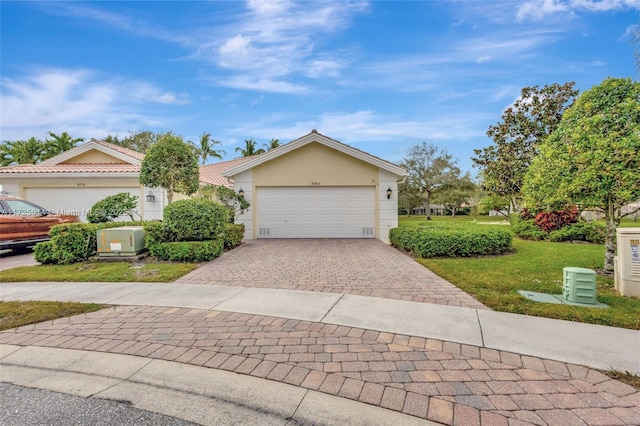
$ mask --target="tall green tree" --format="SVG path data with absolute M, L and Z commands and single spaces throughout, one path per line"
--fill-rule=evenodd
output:
M 474 150 L 475 156 L 471 159 L 480 170 L 482 188 L 487 192 L 509 199 L 511 210 L 518 208 L 521 201 L 523 181 L 528 169 L 538 150 L 538 145 L 557 128 L 564 112 L 573 102 L 579 91 L 574 88 L 574 82 L 568 82 L 562 85 L 556 83 L 542 87 L 536 86 L 523 88 L 519 99 L 502 114 L 501 121 L 495 125 L 490 126 L 486 134 L 492 139 L 493 144 L 482 149 Z
M 52 138 L 45 140 L 45 147 L 43 157 L 43 159 L 47 159 L 55 156 L 60 154 L 73 148 L 80 142 L 84 141 L 84 138 L 74 138 L 70 136 L 67 132 L 64 132 L 59 135 L 52 132 L 48 132 L 48 135 Z
M 247 157 L 264 153 L 266 151 L 263 149 L 256 149 L 258 143 L 253 139 L 248 139 L 244 141 L 245 143 L 245 148 L 236 147 L 235 151 L 241 153 L 242 157 Z
M 128 134 L 129 135 L 121 139 L 117 136 L 109 135 L 102 139 L 103 141 L 115 144 L 138 152 L 145 153 L 158 139 L 163 134 L 146 130 Z
M 459 170 L 456 165 L 456 161 L 453 156 L 444 150 L 426 142 L 421 143 L 423 144 L 412 146 L 409 150 L 407 155 L 400 164 L 408 171 L 408 175 L 405 180 L 405 188 L 415 193 L 421 194 L 424 200 L 428 221 L 430 218 L 430 204 L 433 193 L 448 183 Z M 404 195 L 399 192 L 400 196 Z
M 460 171 L 454 168 L 452 172 L 452 175 L 443 186 L 434 193 L 434 202 L 441 204 L 448 210 L 451 212 L 453 218 L 463 205 L 470 203 L 473 195 L 477 188 L 476 184 L 472 180 L 469 172 L 468 172 L 461 176 Z
M 266 151 L 270 151 L 272 149 L 276 148 L 280 146 L 279 139 L 273 139 L 273 138 L 268 142 L 270 143 L 264 144 Z
M 200 137 L 199 145 L 194 145 L 194 147 L 196 154 L 200 159 L 202 165 L 206 164 L 207 159 L 210 157 L 221 159 L 226 155 L 225 151 L 221 149 L 215 149 L 214 146 L 223 144 L 220 141 L 212 139 L 210 133 L 203 133 Z
M 45 155 L 45 143 L 34 136 L 27 140 L 5 141 L 0 147 L 0 154 L 2 157 L 2 166 L 6 166 L 14 164 L 35 164 L 42 160 Z
M 602 83 L 583 93 L 571 108 L 566 111 L 558 127 L 540 146 L 540 153 L 533 162 L 527 175 L 523 189 L 528 205 L 535 207 L 556 208 L 575 205 L 582 209 L 593 209 L 604 213 L 606 228 L 604 270 L 613 271 L 616 246 L 616 228 L 623 216 L 634 214 L 637 209 L 622 213 L 622 207 L 640 198 L 640 83 L 627 79 L 608 78 Z
M 190 195 L 196 192 L 199 186 L 199 170 L 197 158 L 188 144 L 184 142 L 182 138 L 169 132 L 161 136 L 147 151 L 141 166 L 139 181 L 144 185 L 150 187 L 163 187 L 167 192 L 168 203 L 172 203 L 174 192 Z

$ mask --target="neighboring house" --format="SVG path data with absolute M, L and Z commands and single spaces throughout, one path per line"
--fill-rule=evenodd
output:
M 403 168 L 320 134 L 314 131 L 304 136 L 260 155 L 225 161 L 200 167 L 200 184 L 223 185 L 242 192 L 251 205 L 248 211 L 239 216 L 237 221 L 246 224 L 245 239 L 268 238 L 377 238 L 388 243 L 388 230 L 397 226 L 397 184 L 408 172 Z M 162 212 L 167 203 L 165 191 L 159 188 L 145 188 L 138 181 L 143 154 L 112 144 L 94 139 L 37 165 L 14 165 L 0 168 L 0 183 L 6 192 L 34 202 L 54 212 L 76 214 L 86 221 L 86 214 L 96 202 L 120 192 L 128 192 L 139 197 L 138 211 L 145 220 L 162 219 Z M 173 198 L 185 198 L 180 193 Z
M 242 191 L 251 205 L 250 209 L 239 217 L 237 221 L 245 224 L 245 239 L 270 238 L 377 238 L 388 243 L 389 230 L 397 226 L 397 184 L 407 173 L 404 168 L 334 140 L 314 131 L 300 138 L 233 166 L 222 172 L 222 176 L 232 180 L 236 191 Z
M 82 221 L 86 221 L 86 215 L 95 203 L 110 195 L 126 192 L 139 197 L 137 211 L 145 220 L 161 219 L 163 209 L 166 204 L 165 190 L 146 188 L 138 182 L 141 163 L 145 155 L 113 144 L 93 139 L 88 142 L 35 165 L 28 164 L 9 166 L 0 168 L 0 183 L 5 192 L 34 202 L 56 213 L 78 215 Z

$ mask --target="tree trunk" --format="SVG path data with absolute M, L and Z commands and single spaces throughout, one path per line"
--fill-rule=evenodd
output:
M 616 210 L 612 202 L 610 200 L 605 215 L 606 226 L 605 243 L 605 247 L 604 270 L 612 272 L 614 271 L 614 260 L 617 242 L 616 239 L 616 229 L 620 222 L 620 217 L 616 214 Z
M 431 219 L 430 210 L 430 202 L 431 194 L 428 190 L 426 193 L 425 200 L 425 204 L 426 212 L 425 210 L 426 216 L 426 220 L 430 220 Z

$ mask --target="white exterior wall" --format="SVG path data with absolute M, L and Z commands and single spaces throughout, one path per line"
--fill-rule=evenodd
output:
M 379 169 L 378 204 L 378 212 L 379 216 L 378 223 L 378 231 L 379 239 L 389 245 L 389 230 L 398 226 L 398 192 L 397 175 L 391 173 L 382 169 Z M 391 199 L 387 199 L 387 191 L 390 187 L 392 191 Z
M 235 182 L 234 185 L 234 191 L 239 192 L 241 188 L 244 193 L 244 197 L 250 204 L 249 209 L 237 217 L 235 222 L 245 224 L 245 230 L 244 239 L 249 240 L 253 239 L 254 209 L 253 204 L 255 201 L 252 174 L 251 170 L 243 172 L 234 177 Z

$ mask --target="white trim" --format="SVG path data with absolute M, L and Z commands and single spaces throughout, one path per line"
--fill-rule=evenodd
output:
M 224 172 L 221 176 L 230 177 L 288 153 L 294 150 L 313 142 L 316 142 L 365 162 L 371 164 L 398 176 L 407 176 L 407 171 L 403 168 L 332 139 L 314 131 L 300 138 L 269 151 L 239 165 L 231 168 Z
M 41 162 L 37 165 L 48 166 L 57 165 L 65 161 L 87 152 L 93 149 L 96 149 L 106 154 L 131 164 L 136 165 L 141 165 L 141 160 L 137 159 L 119 151 L 103 145 L 97 141 L 92 140 L 81 145 L 73 148 L 51 158 Z

